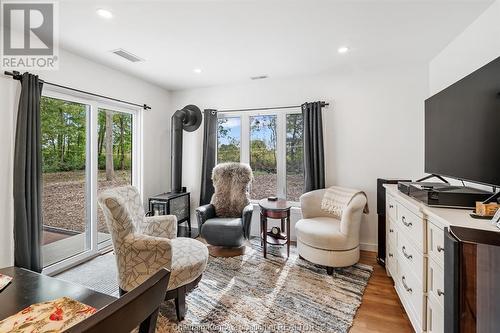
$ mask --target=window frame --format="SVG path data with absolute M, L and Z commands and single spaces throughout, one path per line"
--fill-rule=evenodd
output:
M 98 241 L 98 229 L 97 231 L 98 220 L 97 213 L 99 208 L 97 201 L 98 157 L 98 111 L 104 109 L 128 114 L 132 115 L 132 185 L 137 188 L 142 196 L 143 189 L 143 113 L 141 108 L 135 107 L 101 98 L 88 98 L 88 95 L 77 93 L 69 93 L 64 89 L 50 86 L 42 90 L 42 97 L 45 97 L 83 104 L 89 107 L 86 117 L 86 138 L 87 142 L 86 155 L 86 211 L 85 248 L 87 249 L 80 253 L 47 266 L 43 267 L 42 274 L 52 275 L 79 264 L 110 250 L 112 246 L 111 239 L 100 243 Z
M 240 136 L 241 140 L 240 145 L 240 162 L 250 164 L 250 117 L 261 116 L 267 116 L 271 115 L 276 116 L 277 136 L 276 140 L 277 162 L 277 196 L 283 198 L 287 198 L 286 179 L 287 174 L 286 169 L 286 141 L 287 137 L 286 126 L 286 117 L 290 114 L 303 114 L 300 108 L 296 109 L 282 109 L 266 110 L 255 112 L 244 111 L 226 112 L 217 114 L 218 119 L 223 118 L 240 117 Z M 298 206 L 301 204 L 297 201 L 289 201 L 294 206 Z M 251 203 L 258 203 L 260 199 L 256 199 L 250 198 Z M 216 157 L 216 161 L 218 160 L 217 156 L 218 150 L 218 146 L 217 144 Z

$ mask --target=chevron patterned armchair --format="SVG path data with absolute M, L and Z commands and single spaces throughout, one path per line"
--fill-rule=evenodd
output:
M 105 190 L 99 195 L 98 202 L 104 213 L 108 229 L 111 235 L 118 271 L 118 280 L 121 294 L 131 290 L 145 281 L 159 270 L 166 267 L 171 273 L 170 278 L 166 291 L 165 299 L 175 299 L 177 317 L 179 321 L 183 319 L 185 314 L 185 294 L 196 287 L 206 266 L 208 258 L 208 250 L 204 244 L 194 239 L 177 237 L 177 224 L 176 217 L 172 215 L 146 217 L 140 196 L 136 188 L 132 186 L 126 186 Z

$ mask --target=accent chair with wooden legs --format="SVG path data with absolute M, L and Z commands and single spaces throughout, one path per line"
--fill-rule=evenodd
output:
M 166 292 L 165 299 L 175 299 L 177 317 L 179 321 L 183 320 L 186 310 L 185 297 L 188 292 L 196 287 L 207 264 L 208 256 L 208 249 L 202 242 L 189 238 L 177 237 L 177 222 L 176 217 L 172 215 L 145 217 L 142 201 L 138 192 L 133 186 L 124 186 L 103 191 L 99 196 L 98 201 L 105 215 L 106 223 L 112 239 L 118 270 L 118 277 L 120 292 L 122 294 L 133 289 L 145 281 L 159 270 L 165 268 L 171 272 Z

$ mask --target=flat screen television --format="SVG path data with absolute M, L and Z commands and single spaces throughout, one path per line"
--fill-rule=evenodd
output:
M 500 57 L 433 96 L 425 101 L 425 172 L 472 182 L 490 185 L 500 186 Z

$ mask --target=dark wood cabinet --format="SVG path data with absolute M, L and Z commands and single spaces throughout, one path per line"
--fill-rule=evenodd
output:
M 445 290 L 444 323 L 445 332 L 456 333 L 493 333 L 500 332 L 500 232 L 473 229 L 455 226 L 451 226 L 445 233 Z

